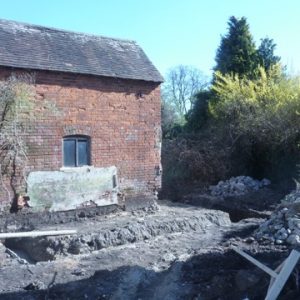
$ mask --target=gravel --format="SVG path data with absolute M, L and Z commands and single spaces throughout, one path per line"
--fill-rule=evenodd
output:
M 217 185 L 211 186 L 210 187 L 210 192 L 212 196 L 224 197 L 233 196 L 240 196 L 252 191 L 256 191 L 262 188 L 271 184 L 271 181 L 267 179 L 263 179 L 260 181 L 252 178 L 248 176 L 239 176 L 237 177 L 231 177 L 229 180 L 225 181 L 220 181 Z
M 280 244 L 285 243 L 289 244 L 293 246 L 300 246 L 300 189 L 296 189 L 289 194 L 284 197 L 281 202 L 277 207 L 269 219 L 262 223 L 259 228 L 256 232 L 256 238 L 260 240 L 268 240 L 276 244 Z

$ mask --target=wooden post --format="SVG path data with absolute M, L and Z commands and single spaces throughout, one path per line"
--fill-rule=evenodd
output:
M 276 278 L 278 275 L 277 273 L 263 264 L 246 253 L 239 249 L 235 247 L 231 247 L 233 250 L 251 262 L 261 269 L 265 272 L 267 273 L 272 277 Z
M 296 250 L 292 250 L 292 251 L 285 261 L 274 271 L 261 263 L 246 253 L 239 249 L 235 247 L 231 246 L 231 250 L 232 249 L 239 254 L 248 260 L 267 273 L 271 276 L 271 279 L 268 291 L 265 300 L 276 300 L 289 277 L 296 265 L 300 257 L 300 253 Z
M 266 300 L 276 300 L 279 295 L 283 287 L 288 279 L 290 275 L 297 263 L 300 257 L 300 253 L 296 250 L 292 250 L 291 254 L 288 257 L 284 263 L 280 272 L 269 290 L 265 299 Z

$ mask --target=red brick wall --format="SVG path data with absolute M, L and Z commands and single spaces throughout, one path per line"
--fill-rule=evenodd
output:
M 28 133 L 27 139 L 28 147 L 28 167 L 27 171 L 58 170 L 62 167 L 62 139 L 65 135 L 76 134 L 83 134 L 91 137 L 91 164 L 96 167 L 105 167 L 115 165 L 118 169 L 118 174 L 120 185 L 125 192 L 130 190 L 147 193 L 157 190 L 160 186 L 161 180 L 157 173 L 160 163 L 160 89 L 158 84 L 149 82 L 82 75 L 41 71 L 35 71 L 36 103 L 36 116 L 33 128 Z M 11 75 L 11 70 L 2 68 L 0 72 L 0 80 Z M 3 187 L 0 191 L 0 199 L 2 203 L 8 200 Z M 52 104 L 55 108 L 51 109 Z

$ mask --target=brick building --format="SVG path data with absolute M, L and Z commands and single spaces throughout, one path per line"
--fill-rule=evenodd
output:
M 0 80 L 5 79 L 13 73 L 21 73 L 28 72 L 34 75 L 35 80 L 34 85 L 36 93 L 36 109 L 43 112 L 43 105 L 45 101 L 55 104 L 57 113 L 53 115 L 45 113 L 37 114 L 34 125 L 26 136 L 28 152 L 27 174 L 38 171 L 56 172 L 66 167 L 70 169 L 85 166 L 100 168 L 116 166 L 120 191 L 127 195 L 154 195 L 161 185 L 160 170 L 160 84 L 163 79 L 142 50 L 134 41 L 116 39 L 60 30 L 10 21 L 0 20 Z M 4 178 L 6 186 L 0 189 L 0 200 L 3 205 L 8 204 L 5 189 L 11 189 L 11 179 Z M 13 179 L 17 186 L 22 186 L 25 182 L 19 182 L 17 177 Z

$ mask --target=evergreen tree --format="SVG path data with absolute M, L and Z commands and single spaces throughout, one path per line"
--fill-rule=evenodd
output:
M 251 76 L 258 65 L 258 60 L 257 53 L 253 39 L 249 29 L 249 26 L 245 17 L 238 19 L 233 16 L 230 18 L 228 23 L 229 27 L 229 31 L 226 35 L 222 37 L 220 46 L 217 51 L 216 58 L 216 64 L 215 71 L 219 71 L 223 74 L 231 73 L 238 74 L 241 76 Z
M 270 39 L 266 37 L 267 38 L 261 39 L 261 43 L 258 49 L 258 57 L 260 65 L 267 71 L 275 64 L 279 63 L 281 58 L 279 56 L 275 56 L 274 53 L 275 47 L 276 49 L 276 45 L 273 41 L 273 39 Z

